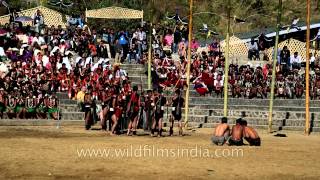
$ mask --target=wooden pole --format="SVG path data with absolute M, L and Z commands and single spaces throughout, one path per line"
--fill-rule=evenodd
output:
M 144 10 L 142 10 L 142 14 L 141 23 L 141 27 L 143 27 L 144 23 L 144 17 L 143 19 Z
M 271 91 L 270 95 L 269 112 L 268 128 L 268 132 L 271 133 L 272 133 L 272 123 L 273 109 L 273 105 L 275 86 L 276 66 L 277 62 L 278 52 L 279 34 L 281 20 L 282 8 L 282 0 L 279 0 L 278 11 L 277 23 L 276 32 L 276 38 L 274 50 L 273 66 L 272 73 Z
M 228 115 L 228 81 L 229 63 L 229 49 L 230 31 L 230 15 L 231 11 L 230 6 L 230 0 L 228 0 L 227 9 L 228 9 L 227 16 L 227 27 L 226 44 L 226 55 L 225 59 L 224 76 L 224 117 L 227 117 Z
M 310 76 L 309 72 L 310 62 L 310 18 L 311 4 L 310 0 L 307 0 L 307 24 L 306 43 L 306 68 L 305 72 L 306 90 L 306 99 L 305 105 L 306 109 L 305 122 L 305 135 L 309 135 L 310 133 L 310 119 L 309 104 L 310 94 L 309 96 L 310 90 L 309 91 L 310 81 Z
M 150 30 L 149 35 L 149 41 L 148 56 L 148 81 L 147 79 L 148 86 L 148 90 L 152 90 L 151 86 L 152 80 L 151 76 L 151 72 L 152 56 L 152 30 L 153 32 L 152 26 L 152 22 L 153 18 L 151 17 L 153 13 L 152 9 L 150 12 L 150 27 L 149 32 Z
M 150 33 L 149 40 L 148 57 L 148 88 L 149 90 L 153 89 L 151 87 L 151 65 L 152 61 L 151 63 L 152 59 L 151 61 L 152 57 L 152 23 L 150 23 L 150 31 L 149 29 Z
M 191 47 L 192 35 L 193 11 L 193 0 L 189 0 L 189 4 L 190 8 L 189 9 L 190 13 L 189 22 L 189 26 L 188 43 L 187 66 L 187 70 L 186 74 L 187 78 L 187 86 L 185 102 L 185 129 L 187 126 L 188 122 L 189 104 L 190 85 L 190 75 L 191 57 Z
M 86 7 L 85 14 L 85 23 L 88 23 L 88 19 L 87 12 L 88 11 Z

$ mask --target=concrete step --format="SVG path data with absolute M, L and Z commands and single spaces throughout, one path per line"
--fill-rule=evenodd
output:
M 128 70 L 143 71 L 147 70 L 147 67 L 143 66 L 144 65 L 139 66 L 135 66 L 129 65 L 127 66 L 121 66 L 121 69 L 123 69 L 127 71 Z
M 273 118 L 273 125 L 279 126 L 293 126 L 304 127 L 305 125 L 305 119 L 287 119 L 277 118 Z M 209 116 L 211 117 L 205 116 L 188 116 L 189 122 L 202 123 L 202 124 L 211 123 L 220 123 L 221 121 L 221 116 Z M 252 117 L 245 117 L 247 118 L 243 118 L 248 122 L 248 125 L 262 125 L 267 126 L 268 124 L 268 119 L 266 118 Z M 238 116 L 230 117 L 232 116 L 228 117 L 228 123 L 231 124 L 235 124 L 236 119 L 240 118 Z M 316 119 L 318 120 L 312 120 L 311 123 L 313 127 L 320 127 L 320 119 Z M 164 122 L 169 122 L 169 121 L 165 115 L 164 118 Z M 184 120 L 184 116 L 183 115 L 182 120 Z
M 189 116 L 207 116 L 209 117 L 214 116 L 223 117 L 223 109 L 203 109 L 189 108 Z M 292 111 L 288 112 L 284 111 L 273 111 L 273 118 L 278 119 L 294 119 L 292 120 L 299 119 L 304 119 L 305 117 L 305 112 L 303 111 L 298 111 L 294 112 Z M 268 118 L 269 116 L 269 112 L 267 111 L 262 111 L 249 109 L 245 111 L 245 117 L 248 118 Z M 233 110 L 228 110 L 228 116 L 231 117 L 241 117 L 244 111 L 240 110 L 235 110 L 231 109 Z M 318 111 L 316 112 L 311 114 L 311 117 L 316 120 L 320 120 L 320 112 Z M 167 113 L 171 116 L 171 107 L 166 108 L 165 106 L 165 116 Z M 182 109 L 182 114 L 184 114 L 184 109 Z
M 132 84 L 141 84 L 142 82 L 142 85 L 147 85 L 148 78 L 142 75 L 140 76 L 129 76 L 129 80 L 130 80 Z
M 245 99 L 233 98 L 229 98 L 228 100 L 228 104 L 233 105 L 248 105 L 265 106 L 269 106 L 269 99 Z M 189 101 L 193 103 L 194 104 L 223 104 L 223 98 L 203 97 L 190 97 Z M 287 105 L 300 107 L 305 105 L 305 100 L 303 99 L 275 99 L 274 102 L 274 106 L 282 106 Z M 310 102 L 310 106 L 312 107 L 316 107 L 320 105 L 320 101 L 318 100 L 311 100 Z
M 125 70 L 127 74 L 129 77 L 132 76 L 137 75 L 135 74 L 140 75 L 141 73 L 142 76 L 147 77 L 147 74 L 144 72 L 147 72 L 143 69 L 128 69 L 126 70 Z
M 77 101 L 68 99 L 59 99 L 60 104 L 70 105 L 74 104 L 77 104 Z
M 139 68 L 131 67 L 127 67 L 125 68 L 120 68 L 126 71 L 127 73 L 130 72 L 142 72 L 144 73 L 148 70 L 143 67 L 137 67 Z
M 245 105 L 232 105 L 228 104 L 228 109 L 231 110 L 239 110 L 243 111 L 252 110 L 265 111 L 269 111 L 269 106 Z M 223 110 L 224 105 L 219 103 L 220 104 L 194 104 L 192 101 L 189 105 L 190 108 L 201 109 L 219 109 Z M 273 111 L 284 111 L 288 112 L 295 111 L 293 112 L 305 111 L 305 107 L 303 106 L 274 106 L 273 109 Z M 315 107 L 310 107 L 310 112 L 320 112 L 320 107 L 314 106 Z
M 273 132 L 274 131 L 299 131 L 303 132 L 304 131 L 304 127 L 296 126 L 287 126 L 281 127 L 274 125 L 272 127 Z M 204 123 L 199 125 L 202 126 L 199 128 L 214 128 L 220 123 Z M 252 127 L 258 129 L 268 129 L 268 126 L 266 125 L 249 125 Z M 320 132 L 320 127 L 311 127 L 310 130 L 312 132 Z M 232 125 L 234 124 L 229 124 Z
M 147 78 L 144 73 L 145 72 L 127 72 L 127 74 L 129 78 L 132 82 L 136 82 L 130 78 L 132 77 L 139 76 L 140 77 L 141 76 L 143 78 Z
M 61 115 L 61 119 L 64 120 L 83 120 L 84 118 L 84 112 L 62 112 Z
M 62 112 L 67 112 L 71 113 L 72 112 L 80 112 L 80 111 L 79 107 L 75 104 L 73 105 L 60 105 L 59 108 L 61 111 Z
M 221 123 L 201 123 L 199 128 L 214 128 Z M 268 129 L 268 125 L 250 125 L 250 127 L 251 127 L 259 129 Z M 272 129 L 277 130 L 280 128 L 276 125 L 272 125 Z M 235 124 L 231 124 L 229 123 L 230 126 L 232 126 Z
M 119 66 L 123 69 L 138 68 L 144 68 L 144 65 L 138 64 L 122 64 Z
M 67 92 L 57 92 L 56 95 L 58 98 L 59 99 L 69 99 L 68 94 Z

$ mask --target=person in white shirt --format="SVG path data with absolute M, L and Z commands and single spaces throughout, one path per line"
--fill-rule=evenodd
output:
M 310 66 L 313 71 L 315 66 L 315 62 L 316 58 L 315 57 L 311 52 L 309 58 L 310 56 Z
M 297 54 L 299 53 L 297 52 L 295 52 L 293 56 L 290 57 L 290 63 L 293 69 L 300 69 L 301 67 L 301 63 L 302 59 L 301 61 L 301 56 Z
M 34 15 L 32 16 L 33 22 L 34 27 L 35 25 L 35 32 L 40 33 L 42 28 L 42 26 L 44 23 L 44 18 L 40 10 L 38 9 Z
M 142 45 L 144 38 L 143 33 L 142 33 L 140 28 L 137 28 L 136 32 L 133 34 L 133 38 L 135 38 L 137 42 L 136 44 L 138 45 L 138 54 L 140 58 L 142 54 Z
M 67 51 L 65 55 L 67 56 L 64 56 L 62 61 L 60 64 L 58 61 L 57 65 L 57 69 L 60 69 L 61 68 L 63 64 L 65 64 L 67 69 L 68 69 L 68 74 L 72 71 L 72 67 L 70 61 L 70 60 L 73 55 L 70 51 Z
M 35 38 L 34 36 L 32 40 L 32 44 L 33 46 L 35 42 L 40 46 L 46 44 L 46 43 L 43 37 L 41 35 L 40 37 L 38 33 L 37 32 Z
M 252 60 L 253 56 L 254 56 L 259 59 L 259 53 L 258 46 L 257 42 L 255 42 L 254 38 L 252 38 L 250 43 L 248 45 L 248 59 L 251 60 Z
M 93 60 L 91 56 L 90 56 L 86 58 L 84 66 L 88 66 L 86 65 L 90 64 L 90 66 L 93 64 Z
M 49 62 L 49 57 L 45 54 L 42 58 L 42 63 L 45 68 Z
M 218 97 L 220 93 L 221 97 L 222 97 L 223 93 L 222 93 L 224 82 L 223 83 L 223 78 L 222 74 L 218 74 L 216 79 L 214 81 L 214 90 Z
M 145 31 L 143 30 L 141 31 L 142 37 L 142 49 L 143 51 L 147 50 L 147 35 Z
M 0 47 L 0 58 L 2 56 L 6 56 L 5 52 L 3 48 L 4 47 Z

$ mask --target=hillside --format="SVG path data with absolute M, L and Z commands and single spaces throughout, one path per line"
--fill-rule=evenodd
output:
M 118 6 L 144 10 L 146 21 L 169 23 L 165 16 L 174 14 L 177 8 L 181 17 L 188 16 L 188 4 L 189 0 L 74 0 L 75 5 L 70 9 L 62 9 L 46 5 L 56 9 L 66 14 L 69 14 L 73 12 L 83 12 L 86 8 L 91 9 L 110 6 Z M 275 27 L 277 10 L 278 0 L 231 0 L 232 11 L 231 16 L 236 16 L 242 19 L 246 19 L 248 21 L 244 24 L 233 24 L 233 33 L 246 32 L 267 27 L 268 28 Z M 306 0 L 283 0 L 283 13 L 282 20 L 283 24 L 288 24 L 294 16 L 300 17 L 301 21 L 305 21 L 306 7 Z M 226 16 L 226 0 L 194 0 L 194 12 L 213 12 L 222 16 Z M 226 29 L 226 20 L 220 17 L 206 14 L 202 14 L 200 15 L 194 16 L 195 29 L 200 29 L 202 26 L 202 22 L 208 24 L 210 29 L 215 30 L 223 35 Z M 320 20 L 320 11 L 316 6 L 320 6 L 320 0 L 312 0 L 312 20 L 316 21 Z M 26 9 L 25 4 L 18 0 L 13 0 L 9 2 L 14 6 Z M 128 22 L 124 21 L 123 23 L 115 23 L 111 25 L 127 27 Z M 107 21 L 99 21 L 98 25 L 105 23 Z M 65 3 L 72 0 L 64 0 Z M 44 0 L 43 3 L 48 2 Z

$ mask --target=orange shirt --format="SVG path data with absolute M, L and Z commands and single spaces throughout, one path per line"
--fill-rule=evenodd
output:
M 89 44 L 89 49 L 90 49 L 92 53 L 96 53 L 97 51 L 96 46 L 93 44 Z

